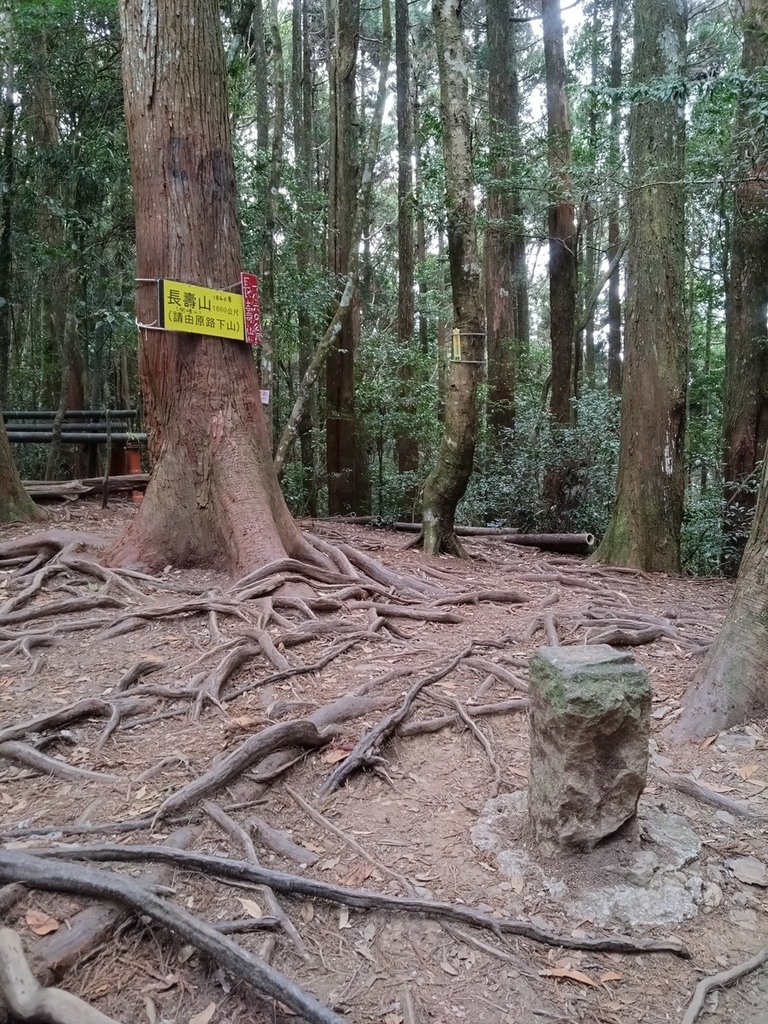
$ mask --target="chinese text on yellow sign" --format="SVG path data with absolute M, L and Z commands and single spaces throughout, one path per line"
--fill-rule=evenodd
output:
M 239 294 L 165 279 L 159 281 L 159 314 L 160 325 L 168 330 L 182 331 L 242 341 L 245 337 L 243 299 Z

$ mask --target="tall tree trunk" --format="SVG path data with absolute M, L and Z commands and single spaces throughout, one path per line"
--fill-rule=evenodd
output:
M 52 425 L 52 440 L 48 450 L 45 472 L 45 480 L 52 480 L 60 476 L 61 450 L 61 435 L 65 411 L 84 407 L 83 371 L 82 358 L 78 343 L 78 327 L 74 311 L 71 307 L 66 312 L 63 335 L 60 346 L 60 361 L 61 379 L 57 410 Z
M 297 227 L 299 242 L 296 259 L 300 279 L 307 284 L 316 252 L 313 236 L 313 204 L 311 198 L 313 187 L 312 162 L 312 86 L 311 13 L 309 0 L 294 0 L 292 36 L 292 113 L 298 184 L 304 196 L 297 209 Z M 308 516 L 315 517 L 318 513 L 317 480 L 312 432 L 311 402 L 307 402 L 298 425 L 304 503 Z M 304 378 L 312 356 L 313 323 L 308 303 L 299 303 L 297 314 L 299 349 L 298 367 L 300 381 Z
M 263 0 L 255 0 L 252 10 L 249 38 L 250 61 L 254 77 L 256 120 L 256 134 L 257 152 L 261 160 L 265 161 L 268 148 L 269 126 L 268 85 L 268 66 L 265 42 L 266 35 L 265 30 Z
M 768 307 L 768 132 L 753 91 L 747 87 L 742 93 L 737 120 L 737 136 L 742 164 L 738 172 L 733 223 L 731 268 L 727 300 L 725 385 L 723 406 L 725 527 L 727 544 L 722 561 L 726 573 L 735 574 L 756 500 L 755 470 L 764 455 L 768 431 L 768 346 L 766 342 L 766 311 Z M 768 29 L 768 3 L 764 0 L 747 0 L 744 9 L 744 35 L 742 67 L 746 81 L 753 79 L 765 63 L 765 40 Z
M 638 0 L 635 7 L 634 85 L 642 92 L 631 108 L 629 145 L 630 153 L 629 245 L 627 284 L 628 301 L 617 497 L 609 527 L 595 558 L 611 564 L 628 565 L 649 571 L 678 572 L 680 567 L 680 537 L 684 492 L 683 438 L 685 426 L 687 335 L 684 313 L 684 102 L 677 90 L 666 98 L 655 98 L 653 87 L 661 80 L 680 84 L 685 56 L 685 20 L 679 0 Z M 650 87 L 650 96 L 641 94 Z
M 2 221 L 0 228 L 0 409 L 6 406 L 8 395 L 8 380 L 11 338 L 11 292 L 12 270 L 11 227 L 13 206 L 14 150 L 14 134 L 15 106 L 11 92 L 7 93 L 0 104 L 4 119 L 0 144 L 0 187 L 1 191 L 0 214 Z
M 285 77 L 277 0 L 269 0 L 269 20 L 272 54 L 274 93 L 274 119 L 269 173 L 264 206 L 265 214 L 265 247 L 262 265 L 262 338 L 259 373 L 261 388 L 269 393 L 269 400 L 264 409 L 269 437 L 273 435 L 273 412 L 276 400 L 274 392 L 274 358 L 275 295 L 277 212 L 283 165 L 283 145 L 285 121 Z
M 34 503 L 23 487 L 16 467 L 13 461 L 10 447 L 2 415 L 2 411 L 0 407 L 0 523 L 28 521 L 43 517 L 42 513 Z
M 413 109 L 411 95 L 410 50 L 408 0 L 395 0 L 395 31 L 396 93 L 398 151 L 398 301 L 397 324 L 398 342 L 401 354 L 399 409 L 400 417 L 397 430 L 396 445 L 398 474 L 415 474 L 419 464 L 419 449 L 413 426 L 414 401 L 413 394 L 413 357 L 415 314 L 414 289 L 414 195 L 413 160 L 414 154 Z M 397 517 L 410 520 L 418 493 L 414 479 L 403 492 Z
M 768 545 L 768 460 L 764 460 L 757 506 L 749 538 L 741 563 L 735 588 L 724 624 L 683 700 L 683 714 L 665 733 L 669 738 L 678 741 L 701 738 L 729 727 L 763 717 L 768 713 L 768 580 L 766 576 Z
M 414 82 L 413 108 L 414 130 L 414 178 L 416 206 L 416 273 L 418 285 L 418 318 L 420 350 L 423 356 L 429 353 L 429 340 L 430 334 L 427 296 L 429 287 L 427 278 L 426 257 L 426 236 L 425 213 L 423 198 L 421 133 L 419 121 L 420 106 L 418 84 Z
M 622 126 L 620 90 L 622 83 L 622 16 L 625 0 L 612 0 L 611 46 L 610 53 L 609 87 L 611 91 L 610 120 L 609 163 L 612 175 L 618 179 L 621 164 L 620 147 L 620 137 Z M 608 387 L 611 394 L 620 396 L 622 369 L 621 352 L 622 322 L 621 283 L 621 269 L 618 263 L 608 282 L 608 340 L 607 369 Z M 618 193 L 614 189 L 610 204 L 608 224 L 608 243 L 607 254 L 609 261 L 613 260 L 620 248 L 620 217 Z
M 357 212 L 358 190 L 358 148 L 356 86 L 359 25 L 359 0 L 336 0 L 333 9 L 333 43 L 330 53 L 329 77 L 331 86 L 328 237 L 329 241 L 328 269 L 337 281 L 343 281 L 348 274 L 351 242 Z M 347 315 L 343 321 L 328 359 L 326 371 L 326 465 L 328 480 L 328 510 L 330 515 L 345 515 L 356 511 L 355 450 L 355 414 L 354 371 L 357 342 L 355 317 Z
M 571 139 L 566 88 L 566 73 L 560 0 L 542 0 L 542 17 L 545 63 L 547 105 L 548 165 L 552 191 L 548 206 L 551 367 L 551 414 L 555 424 L 565 426 L 571 424 L 573 413 L 571 402 L 574 393 L 574 342 L 577 300 L 577 244 L 571 175 Z
M 582 389 L 581 379 L 582 373 L 589 388 L 593 388 L 596 381 L 595 311 L 586 309 L 586 299 L 594 288 L 598 271 L 597 248 L 601 231 L 601 224 L 597 210 L 588 196 L 583 208 L 584 271 L 582 286 L 585 320 L 582 372 L 576 377 L 576 393 L 580 393 Z M 590 164 L 594 166 L 597 162 L 598 139 L 597 135 L 598 121 L 597 99 L 600 13 L 597 0 L 593 0 L 590 46 L 590 81 L 591 91 L 588 97 L 588 151 Z M 575 342 L 581 352 L 580 331 Z
M 387 97 L 387 80 L 391 46 L 391 30 L 389 0 L 382 0 L 382 43 L 380 53 L 378 87 L 360 186 L 360 198 L 351 234 L 351 241 L 347 261 L 348 269 L 336 310 L 322 338 L 316 346 L 300 384 L 290 416 L 282 431 L 275 455 L 274 463 L 278 476 L 281 474 L 296 435 L 301 418 L 313 393 L 316 382 L 334 347 L 352 310 L 358 280 L 359 250 L 365 211 L 370 209 L 374 170 L 378 154 L 383 118 Z
M 518 233 L 514 224 L 516 194 L 510 189 L 510 149 L 514 148 L 518 131 L 518 84 L 513 32 L 507 0 L 486 0 L 488 48 L 488 127 L 490 158 L 490 179 L 487 195 L 487 223 L 484 248 L 485 266 L 486 347 L 488 366 L 488 420 L 493 442 L 498 444 L 502 432 L 514 427 L 517 332 L 515 274 L 515 241 Z
M 122 564 L 217 564 L 236 574 L 285 555 L 313 557 L 288 512 L 274 472 L 254 361 L 249 347 L 243 343 L 140 326 L 140 372 L 153 466 L 152 477 L 139 512 L 113 552 L 113 560 Z M 157 317 L 156 279 L 166 278 L 222 288 L 239 278 L 241 255 L 226 89 L 226 69 L 216 0 L 125 0 L 120 6 L 123 47 L 123 84 L 135 206 L 138 279 L 136 310 L 140 325 L 152 325 Z
M 70 300 L 64 214 L 68 204 L 63 176 L 54 169 L 56 162 L 53 155 L 60 144 L 57 98 L 48 72 L 51 56 L 47 35 L 43 32 L 34 37 L 34 46 L 44 71 L 36 79 L 30 102 L 33 120 L 32 135 L 39 154 L 46 155 L 38 184 L 40 190 L 36 228 L 47 252 L 47 264 L 41 272 L 43 285 L 40 289 L 42 379 L 39 399 L 44 407 L 59 406 L 61 369 L 67 312 Z
M 454 531 L 455 509 L 464 493 L 472 471 L 478 421 L 477 392 L 482 373 L 484 350 L 484 327 L 476 233 L 468 90 L 468 70 L 460 17 L 460 0 L 434 0 L 433 13 L 440 82 L 440 106 L 443 134 L 449 259 L 454 316 L 452 357 L 448 362 L 446 374 L 444 431 L 436 465 L 425 482 L 423 497 L 423 543 L 425 552 L 433 555 L 443 550 L 463 555 Z

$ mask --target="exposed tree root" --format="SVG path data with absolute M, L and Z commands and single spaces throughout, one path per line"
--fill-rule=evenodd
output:
M 96 870 L 71 863 L 62 865 L 41 857 L 3 851 L 0 855 L 0 880 L 22 882 L 37 889 L 68 892 L 121 902 L 138 914 L 148 916 L 212 958 L 230 974 L 282 1002 L 311 1024 L 344 1024 L 344 1019 L 323 1005 L 274 968 L 204 922 L 163 899 L 131 879 L 110 871 Z M 66 1024 L 89 1024 L 86 1018 L 66 1020 Z M 94 1024 L 116 1024 L 107 1018 L 94 1018 Z M 250 864 L 252 871 L 264 871 Z
M 277 892 L 304 895 L 355 908 L 406 912 L 438 920 L 444 919 L 464 924 L 471 924 L 501 934 L 517 935 L 547 945 L 563 948 L 622 953 L 668 952 L 688 960 L 690 953 L 679 939 L 634 938 L 616 935 L 599 938 L 556 934 L 531 923 L 496 917 L 464 905 L 389 895 L 334 885 L 317 880 L 261 868 L 242 861 L 183 851 L 171 851 L 164 847 L 106 844 L 101 846 L 74 846 L 36 851 L 34 856 L 13 851 L 0 851 L 0 881 L 19 881 L 43 888 L 78 891 L 61 883 L 69 871 L 77 871 L 75 864 L 67 863 L 64 869 L 53 863 L 60 859 L 127 862 L 161 861 L 175 863 L 178 867 L 201 871 L 211 876 L 270 885 Z M 50 883 L 44 886 L 37 880 L 47 878 Z M 78 883 L 73 877 L 72 886 Z
M 736 816 L 755 821 L 768 821 L 768 815 L 759 815 L 743 804 L 733 800 L 722 794 L 686 776 L 664 771 L 653 769 L 650 774 L 654 780 L 662 785 L 684 793 L 699 801 L 726 811 Z
M 0 743 L 21 739 L 29 733 L 38 733 L 58 728 L 87 717 L 100 717 L 112 714 L 116 703 L 99 698 L 85 698 L 67 707 L 0 730 Z M 119 705 L 121 714 L 125 716 L 136 713 L 146 708 L 146 702 L 130 698 L 121 700 Z
M 35 975 L 43 984 L 51 984 L 60 979 L 68 969 L 80 962 L 102 943 L 114 935 L 116 928 L 130 917 L 130 910 L 121 904 L 97 902 L 77 913 L 67 921 L 67 926 L 41 938 L 35 943 L 30 957 Z M 142 873 L 138 880 L 142 885 L 155 886 L 171 883 L 173 875 L 172 865 L 153 865 Z M 199 828 L 188 826 L 171 833 L 164 846 L 187 849 L 199 833 Z M 0 1014 L 0 1022 L 5 1023 Z
M 125 789 L 128 785 L 128 778 L 92 771 L 67 764 L 55 758 L 46 755 L 25 743 L 11 740 L 0 744 L 0 757 L 36 770 L 44 774 L 67 780 L 82 782 L 95 782 Z
M 378 752 L 383 742 L 392 734 L 407 715 L 418 693 L 426 686 L 438 681 L 454 669 L 472 650 L 471 642 L 443 668 L 429 676 L 416 682 L 409 690 L 400 708 L 388 715 L 364 736 L 349 755 L 317 789 L 317 797 L 322 799 L 328 796 L 337 788 L 354 772 L 362 767 L 377 764 L 380 759 Z
M 18 656 L 24 671 L 22 686 L 49 657 L 47 650 L 80 630 L 97 646 L 141 628 L 143 635 L 114 645 L 121 658 L 112 678 L 98 679 L 109 699 L 94 697 L 0 729 L 0 754 L 64 778 L 125 786 L 127 780 L 71 766 L 38 750 L 63 727 L 76 726 L 67 738 L 96 752 L 109 742 L 119 764 L 134 762 L 123 812 L 136 818 L 91 824 L 89 817 L 119 816 L 113 796 L 81 813 L 81 824 L 50 825 L 44 820 L 0 830 L 3 837 L 120 835 L 199 819 L 203 809 L 244 861 L 191 854 L 174 859 L 149 847 L 87 847 L 82 856 L 98 860 L 152 860 L 250 885 L 261 885 L 267 926 L 279 937 L 281 930 L 305 956 L 302 934 L 312 943 L 284 895 L 300 895 L 367 910 L 411 913 L 436 919 L 456 939 L 531 973 L 514 955 L 455 928 L 453 922 L 562 947 L 615 952 L 665 951 L 687 956 L 682 943 L 623 937 L 588 939 L 450 904 L 418 899 L 409 879 L 375 858 L 297 793 L 294 798 L 316 825 L 329 830 L 404 888 L 405 899 L 330 885 L 300 876 L 267 871 L 258 864 L 256 840 L 305 867 L 319 857 L 261 818 L 248 818 L 249 808 L 268 801 L 270 783 L 339 732 L 338 723 L 368 716 L 360 743 L 318 788 L 324 797 L 362 767 L 381 771 L 383 746 L 391 736 L 416 737 L 448 727 L 468 728 L 483 746 L 493 773 L 492 793 L 498 792 L 503 774 L 489 737 L 475 725 L 479 717 L 524 712 L 528 703 L 524 698 L 472 704 L 491 690 L 494 698 L 527 691 L 523 614 L 533 630 L 544 630 L 548 644 L 607 643 L 630 647 L 653 643 L 697 653 L 717 629 L 717 615 L 674 609 L 649 615 L 645 578 L 555 559 L 506 562 L 510 585 L 491 588 L 449 559 L 437 566 L 420 559 L 408 577 L 343 543 L 308 535 L 306 549 L 264 565 L 231 584 L 197 586 L 133 570 L 104 567 L 79 552 L 80 535 L 49 532 L 0 549 L 0 660 Z M 124 756 L 130 744 L 123 731 L 184 715 L 211 724 L 227 746 L 217 762 L 218 743 L 207 732 L 203 773 L 191 778 L 197 757 L 157 747 L 156 733 L 139 739 L 147 758 Z M 477 640 L 446 654 L 447 624 L 483 620 L 474 607 L 489 602 L 510 607 L 530 602 L 527 616 L 514 607 L 494 609 L 495 622 L 509 621 L 494 638 L 482 627 Z M 233 969 L 226 958 L 251 955 L 206 943 L 216 931 L 234 934 L 261 926 L 253 919 L 204 925 L 187 915 L 189 928 L 207 927 L 201 947 L 238 977 L 253 979 L 250 960 Z M 323 682 L 341 683 L 351 672 L 358 688 L 318 707 Z M 426 689 L 454 670 L 461 676 L 462 701 Z M 693 780 L 657 775 L 658 781 L 705 800 Z M 724 797 L 709 801 L 753 821 L 761 818 Z M 111 873 L 94 871 L 98 886 L 68 891 L 101 893 L 102 878 L 136 884 Z M 0 880 L 13 877 L 10 859 L 17 851 L 0 851 Z M 160 647 L 160 640 L 175 640 L 171 658 L 138 653 Z M 498 568 L 503 545 L 485 542 L 486 560 Z M 339 665 L 314 691 L 312 676 L 344 656 Z M 128 913 L 122 908 L 92 907 L 95 916 Z M 40 871 L 71 873 L 47 857 Z M 305 1019 L 341 1021 L 332 1011 L 314 1009 L 323 1015 Z M 223 801 L 222 789 L 236 781 L 237 792 Z M 174 619 L 174 638 L 162 636 L 168 619 Z M 575 613 L 568 597 L 589 608 Z M 54 856 L 81 856 L 77 847 Z
M 459 719 L 459 715 L 451 714 L 425 720 L 416 720 L 403 723 L 397 728 L 397 736 L 417 736 L 436 732 L 446 727 L 455 724 Z M 467 705 L 462 708 L 469 717 L 478 717 L 499 714 L 519 713 L 527 712 L 530 702 L 526 699 L 504 701 L 490 705 Z
M 187 810 L 201 800 L 218 791 L 252 765 L 283 748 L 303 747 L 312 749 L 326 744 L 331 738 L 329 734 L 321 734 L 314 723 L 307 720 L 273 725 L 252 736 L 211 768 L 208 772 L 179 789 L 164 801 L 156 812 L 156 818 L 160 820 Z
M 233 838 L 240 845 L 244 852 L 246 860 L 258 866 L 259 862 L 255 849 L 248 833 L 243 829 L 219 806 L 209 801 L 205 801 L 202 806 L 206 813 L 224 832 Z M 304 943 L 300 935 L 281 906 L 271 887 L 265 885 L 259 887 L 269 911 L 302 956 L 307 959 L 307 952 Z
M 77 997 L 61 989 L 42 987 L 35 978 L 25 957 L 20 938 L 12 929 L 0 927 L 0 997 L 6 1004 L 17 1020 L 34 1022 L 43 1020 L 52 1024 L 120 1024 Z M 3 1008 L 0 1002 L 0 1014 Z
M 729 969 L 703 979 L 697 986 L 694 995 L 683 1019 L 682 1024 L 694 1024 L 702 1010 L 707 996 L 713 989 L 725 987 L 768 962 L 768 947 L 765 947 L 750 959 Z

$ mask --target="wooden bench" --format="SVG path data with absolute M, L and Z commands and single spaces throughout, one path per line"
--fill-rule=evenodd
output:
M 95 475 L 97 449 L 99 445 L 111 445 L 110 472 L 123 475 L 129 471 L 126 462 L 126 444 L 133 442 L 146 442 L 146 433 L 135 431 L 134 424 L 138 416 L 137 411 L 129 409 L 105 410 L 69 410 L 65 412 L 61 426 L 61 443 L 89 446 L 89 463 Z M 40 444 L 51 443 L 53 439 L 53 427 L 57 412 L 53 410 L 5 410 L 3 414 L 8 440 L 13 444 Z

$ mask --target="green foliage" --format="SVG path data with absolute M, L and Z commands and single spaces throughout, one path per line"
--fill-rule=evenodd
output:
M 541 389 L 529 385 L 518 390 L 516 423 L 514 431 L 509 431 L 497 449 L 485 435 L 478 449 L 478 470 L 459 509 L 462 522 L 485 522 L 493 525 L 517 527 L 528 532 L 592 532 L 599 536 L 604 532 L 613 506 L 618 455 L 619 402 L 602 390 L 589 390 L 576 401 L 577 425 L 567 429 L 554 429 L 548 415 L 541 412 Z M 553 474 L 558 474 L 563 501 L 556 507 L 551 503 L 548 486 Z

